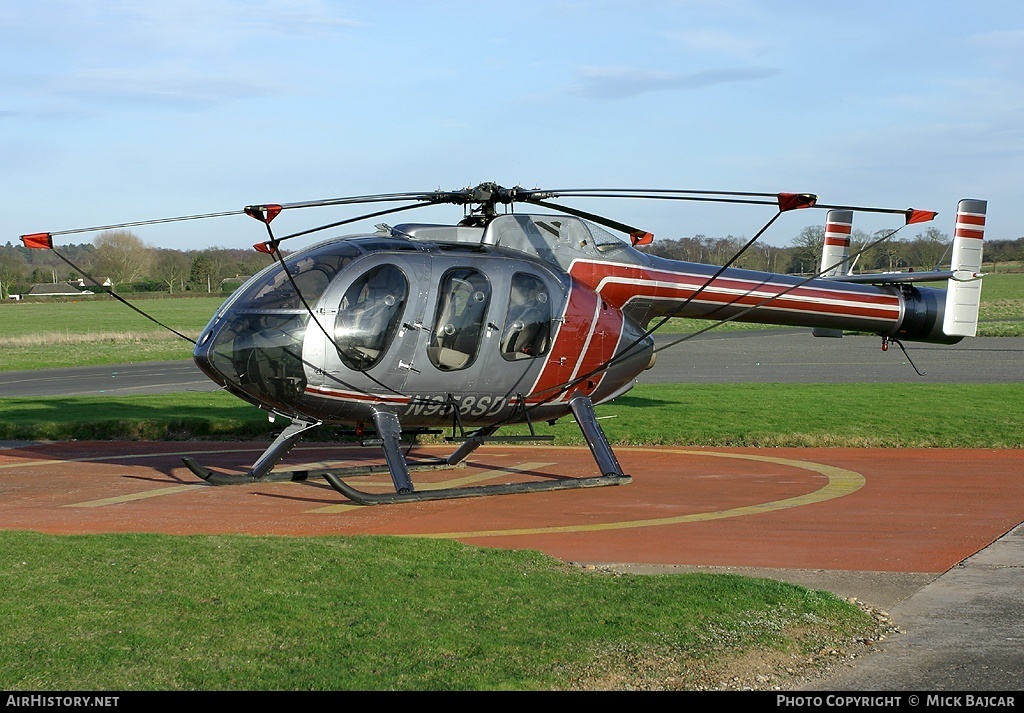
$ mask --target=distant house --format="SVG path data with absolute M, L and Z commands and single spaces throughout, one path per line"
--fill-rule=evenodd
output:
M 229 293 L 234 291 L 252 276 L 236 276 L 222 279 L 219 284 L 221 293 Z
M 90 295 L 95 294 L 90 290 L 79 289 L 65 282 L 60 282 L 56 283 L 42 283 L 33 285 L 26 295 L 31 296 L 48 297 L 71 296 Z

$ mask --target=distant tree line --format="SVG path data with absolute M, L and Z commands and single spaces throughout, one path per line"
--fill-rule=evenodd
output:
M 62 254 L 101 284 L 107 279 L 118 292 L 217 293 L 233 291 L 240 280 L 255 273 L 270 263 L 271 257 L 251 249 L 215 248 L 188 251 L 151 247 L 130 231 L 118 230 L 100 233 L 93 242 L 58 246 Z M 932 269 L 948 260 L 949 236 L 932 227 L 912 238 L 889 239 L 866 250 L 855 261 L 854 272 Z M 36 283 L 75 282 L 87 276 L 77 273 L 51 251 L 30 249 L 8 242 L 0 248 L 0 297 L 26 293 Z M 733 263 L 739 268 L 808 275 L 818 271 L 825 230 L 820 225 L 803 228 L 787 248 L 756 243 Z M 747 243 L 747 238 L 698 236 L 660 240 L 645 248 L 649 253 L 674 259 L 720 265 L 731 259 Z M 986 264 L 1016 263 L 1024 271 L 1024 237 L 1013 240 L 986 241 L 984 251 Z M 883 235 L 854 231 L 851 237 L 851 255 L 856 254 Z
M 912 238 L 892 238 L 880 241 L 889 231 L 881 231 L 871 234 L 855 230 L 851 235 L 850 252 L 854 273 L 915 270 L 930 270 L 949 265 L 951 238 L 937 229 L 929 228 Z M 803 229 L 787 247 L 754 244 L 733 263 L 736 267 L 793 274 L 810 275 L 819 271 L 825 230 L 822 226 L 810 226 Z M 690 238 L 659 240 L 644 249 L 649 253 L 669 258 L 720 265 L 733 258 L 749 239 L 736 237 L 714 238 L 698 235 Z M 985 265 L 993 265 L 993 271 L 999 264 L 1016 263 L 1024 272 L 1024 237 L 1013 240 L 986 240 L 984 248 Z
M 51 251 L 26 248 L 9 242 L 0 248 L 0 291 L 5 299 L 10 294 L 25 294 L 34 284 L 86 280 L 86 288 L 97 289 L 86 276 L 90 276 L 101 284 L 108 280 L 117 292 L 216 293 L 233 290 L 241 280 L 256 273 L 272 261 L 271 257 L 250 249 L 218 248 L 185 251 L 146 246 L 140 238 L 129 231 L 120 230 L 101 233 L 92 243 L 61 245 L 56 247 L 70 262 L 81 268 L 85 274 L 77 272 Z

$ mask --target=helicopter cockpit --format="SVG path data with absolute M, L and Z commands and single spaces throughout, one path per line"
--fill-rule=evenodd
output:
M 315 303 L 339 271 L 361 253 L 354 245 L 334 242 L 305 252 L 287 262 L 287 273 L 276 263 L 267 267 L 228 300 L 200 337 L 195 354 L 198 362 L 211 377 L 259 403 L 286 409 L 302 396 L 306 383 L 301 355 L 302 341 L 310 314 L 304 304 Z

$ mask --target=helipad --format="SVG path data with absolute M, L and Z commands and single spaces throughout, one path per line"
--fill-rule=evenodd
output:
M 263 450 L 257 443 L 74 442 L 24 445 L 0 450 L 0 528 L 60 533 L 157 532 L 176 534 L 333 535 L 378 534 L 456 539 L 478 546 L 537 549 L 564 560 L 580 562 L 887 572 L 942 573 L 1024 521 L 1024 485 L 1019 451 L 908 449 L 703 449 L 660 447 L 616 448 L 616 454 L 633 483 L 621 486 L 396 505 L 355 506 L 320 480 L 213 487 L 195 478 L 180 462 L 188 454 L 210 467 L 241 473 Z M 479 449 L 465 468 L 415 475 L 418 488 L 593 475 L 593 460 L 585 448 L 494 445 Z M 375 450 L 305 443 L 291 452 L 289 465 L 342 466 L 375 457 Z M 355 478 L 352 483 L 364 490 L 389 489 L 387 475 Z M 419 452 L 441 454 L 441 448 L 425 447 Z

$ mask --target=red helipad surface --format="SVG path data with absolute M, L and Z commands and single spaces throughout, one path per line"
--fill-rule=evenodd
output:
M 1024 521 L 1024 455 L 1019 451 L 980 450 L 754 449 L 616 448 L 616 455 L 633 482 L 623 486 L 381 506 L 354 506 L 320 480 L 213 487 L 196 479 L 181 463 L 181 455 L 190 455 L 206 466 L 239 473 L 258 456 L 265 444 L 106 442 L 47 443 L 0 450 L 0 529 L 24 529 L 51 533 L 160 532 L 175 534 L 333 535 L 384 534 L 451 538 L 482 546 L 537 549 L 567 561 L 934 573 L 943 572 Z M 417 486 L 496 483 L 540 476 L 594 476 L 595 464 L 586 448 L 489 445 L 475 452 L 466 468 L 413 476 Z M 305 444 L 292 451 L 287 464 L 350 463 L 376 456 L 376 450 Z M 350 479 L 360 489 L 383 490 L 391 485 L 386 475 Z M 423 448 L 419 451 L 442 455 L 444 448 Z

